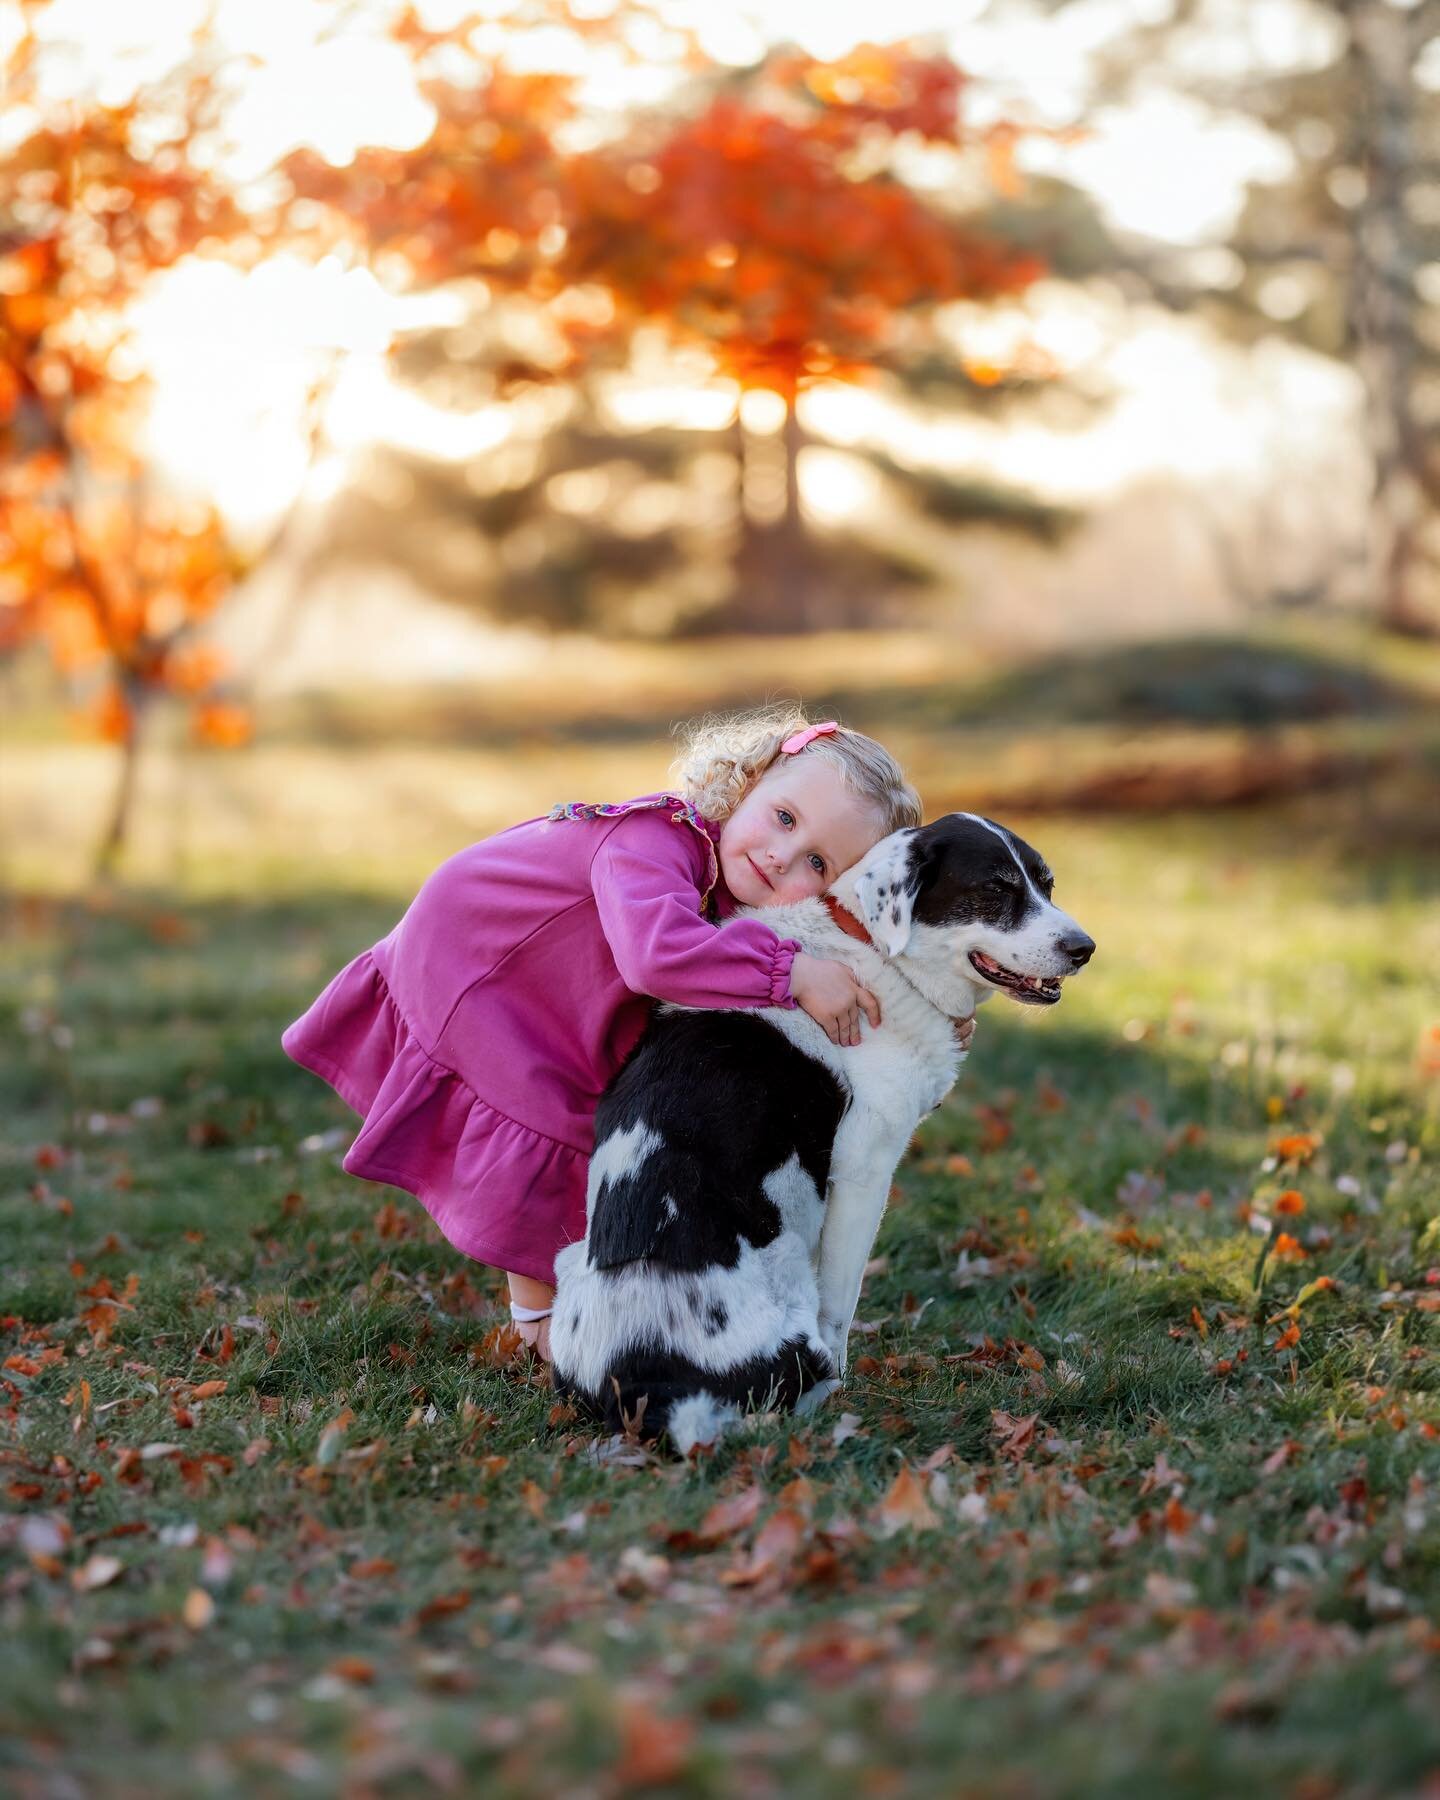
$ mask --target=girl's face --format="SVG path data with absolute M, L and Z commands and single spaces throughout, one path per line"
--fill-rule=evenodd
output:
M 741 904 L 760 906 L 780 904 L 824 893 L 842 871 L 861 858 L 883 835 L 874 809 L 851 793 L 832 764 L 802 755 L 780 757 L 749 790 L 721 828 L 718 851 L 721 873 L 732 896 Z

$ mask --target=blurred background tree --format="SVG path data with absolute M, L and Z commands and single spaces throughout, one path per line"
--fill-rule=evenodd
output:
M 250 254 L 259 249 L 250 224 L 197 150 L 216 129 L 222 100 L 203 46 L 126 107 L 52 100 L 39 80 L 33 4 L 5 62 L 6 105 L 24 124 L 0 167 L 0 651 L 39 639 L 101 733 L 121 748 L 119 781 L 98 852 L 101 868 L 110 865 L 124 841 L 145 714 L 157 694 L 184 696 L 198 738 L 227 745 L 244 741 L 250 728 L 244 709 L 224 697 L 225 660 L 197 631 L 231 589 L 241 568 L 215 508 L 167 495 L 150 474 L 141 442 L 147 385 L 129 347 L 126 309 L 156 273 L 199 250 L 212 255 L 243 240 Z
M 975 685 L 991 662 L 1033 657 L 1020 716 L 1040 705 L 1087 732 L 1105 717 L 1244 727 L 1256 736 L 1213 792 L 1256 793 L 1278 777 L 1283 725 L 1399 707 L 1383 672 L 1352 682 L 1325 643 L 1359 615 L 1406 637 L 1436 629 L 1439 0 L 1157 0 L 976 0 L 961 19 L 910 5 L 926 35 L 876 46 L 815 11 L 742 22 L 669 0 L 322 0 L 296 11 L 187 0 L 130 23 L 92 0 L 32 1 L 0 23 L 10 105 L 0 127 L 0 637 L 5 681 L 28 702 L 42 645 L 70 697 L 124 752 L 98 833 L 106 866 L 123 845 L 145 721 L 184 718 L 187 741 L 224 745 L 333 728 L 483 738 L 541 716 L 517 698 L 583 671 L 559 731 L 585 712 L 652 731 L 686 670 L 727 673 L 693 704 L 730 703 L 778 680 L 830 694 L 830 709 L 893 706 L 931 730 L 970 729 L 1020 703 Z M 1130 740 L 1109 748 L 1089 793 L 1181 792 L 1194 777 L 1150 776 Z M 1304 646 L 1257 652 L 1252 638 L 1283 616 L 1313 628 Z M 1356 766 L 1350 745 L 1288 763 L 1288 782 Z M 1156 640 L 1227 629 L 1235 645 L 1184 649 L 1177 676 Z
M 487 602 L 507 615 L 606 629 L 789 631 L 885 620 L 885 588 L 918 578 L 903 555 L 816 532 L 802 513 L 798 468 L 806 439 L 796 402 L 809 387 L 886 373 L 912 378 L 941 358 L 932 317 L 944 303 L 1019 294 L 1042 271 L 1039 257 L 984 225 L 985 186 L 970 179 L 959 204 L 934 182 L 924 194 L 905 181 L 899 150 L 946 155 L 957 173 L 967 152 L 1000 188 L 1013 188 L 1014 128 L 997 125 L 971 143 L 962 124 L 962 73 L 947 57 L 869 45 L 832 64 L 780 50 L 748 68 L 715 69 L 678 30 L 662 40 L 675 85 L 665 100 L 616 121 L 599 143 L 566 148 L 578 115 L 573 81 L 515 75 L 464 26 L 424 32 L 408 14 L 396 25 L 436 114 L 435 131 L 411 152 L 364 150 L 342 170 L 307 152 L 285 164 L 296 195 L 331 207 L 352 223 L 358 252 L 416 285 L 479 283 L 478 310 L 461 329 L 404 346 L 401 364 L 468 403 L 564 382 L 568 403 L 542 408 L 545 425 L 528 470 L 479 497 L 465 491 L 473 477 L 411 458 L 406 471 L 440 513 L 466 510 L 475 529 L 498 544 L 502 573 Z M 733 510 L 700 560 L 669 508 L 655 506 L 647 529 L 616 530 L 605 506 L 637 475 L 682 490 L 716 480 L 713 432 L 646 432 L 643 444 L 605 427 L 594 378 L 633 365 L 636 346 L 660 340 L 739 390 L 729 435 Z M 1051 534 L 1064 515 L 1035 496 L 938 480 L 924 498 L 939 515 L 988 517 Z M 587 23 L 587 39 L 635 56 L 625 28 L 654 15 L 623 6 Z M 419 521 L 388 544 L 389 554 L 437 581 Z M 508 16 L 510 34 L 575 17 L 566 8 L 541 3 Z M 964 372 L 976 392 L 1038 373 L 984 362 Z
M 1435 0 L 1314 0 L 1245 14 L 1226 0 L 1181 0 L 1107 47 L 1097 84 L 1096 105 L 1113 105 L 1144 91 L 1166 90 L 1198 99 L 1206 108 L 1258 121 L 1286 148 L 1285 163 L 1274 179 L 1253 183 L 1237 224 L 1198 255 L 1133 245 L 1123 261 L 1167 304 L 1205 310 L 1224 329 L 1251 341 L 1277 331 L 1357 372 L 1363 386 L 1363 423 L 1374 474 L 1363 573 L 1378 621 L 1390 631 L 1433 636 L 1440 632 L 1440 104 L 1440 4 Z

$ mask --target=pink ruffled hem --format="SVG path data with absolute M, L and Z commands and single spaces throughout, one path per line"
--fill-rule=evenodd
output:
M 553 1284 L 553 1254 L 583 1234 L 587 1154 L 522 1125 L 485 1103 L 459 1074 L 439 1063 L 421 1047 L 368 950 L 338 974 L 303 1017 L 285 1031 L 281 1045 L 293 1060 L 325 1080 L 365 1121 L 342 1163 L 348 1173 L 404 1189 L 423 1203 L 450 1243 L 473 1259 Z

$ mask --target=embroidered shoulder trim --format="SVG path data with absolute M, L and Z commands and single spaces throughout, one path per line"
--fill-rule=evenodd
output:
M 692 804 L 675 794 L 663 793 L 656 796 L 620 803 L 598 803 L 572 802 L 555 804 L 547 816 L 549 821 L 591 822 L 597 819 L 619 817 L 635 811 L 656 810 L 669 806 L 674 808 L 670 815 L 672 823 L 687 823 L 699 832 L 707 850 L 707 878 L 701 893 L 701 912 L 707 912 L 711 894 L 719 879 L 718 857 L 710 825 Z

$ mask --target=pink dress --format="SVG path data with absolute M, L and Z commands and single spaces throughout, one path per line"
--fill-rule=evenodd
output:
M 553 1283 L 554 1255 L 584 1233 L 586 1173 L 599 1094 L 643 1033 L 653 998 L 712 1008 L 794 1006 L 788 979 L 798 944 L 754 920 L 740 920 L 721 934 L 709 920 L 734 908 L 718 876 L 717 827 L 674 794 L 656 794 L 615 806 L 569 806 L 480 841 L 432 873 L 393 932 L 342 970 L 282 1039 L 289 1056 L 327 1081 L 365 1121 L 343 1162 L 347 1172 L 408 1190 L 427 1206 L 451 1244 L 477 1260 Z

